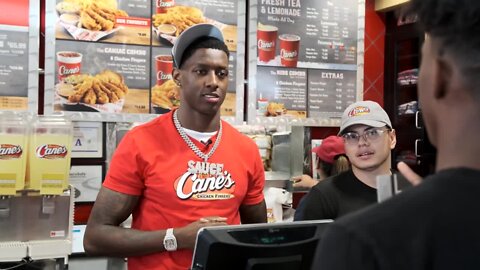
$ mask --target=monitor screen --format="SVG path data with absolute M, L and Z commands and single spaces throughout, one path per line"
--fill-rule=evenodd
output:
M 192 264 L 192 270 L 285 270 L 306 270 L 311 268 L 314 254 L 323 233 L 331 220 L 319 220 L 315 221 L 309 221 L 278 223 L 241 225 L 202 228 L 198 233 Z

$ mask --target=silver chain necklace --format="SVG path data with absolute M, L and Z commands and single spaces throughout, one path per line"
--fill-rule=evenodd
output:
M 206 162 L 213 154 L 217 148 L 221 140 L 222 132 L 222 124 L 220 120 L 220 125 L 217 137 L 213 146 L 211 150 L 206 154 L 205 154 L 196 146 L 185 132 L 180 123 L 177 116 L 178 110 L 175 110 L 174 114 L 173 115 L 173 120 L 175 127 L 177 130 L 179 134 L 186 143 L 195 154 Z

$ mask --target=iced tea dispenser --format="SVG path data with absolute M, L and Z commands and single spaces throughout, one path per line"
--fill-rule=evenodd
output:
M 27 141 L 28 131 L 27 118 L 24 113 L 20 113 L 5 111 L 0 113 L 0 195 L 15 195 L 17 191 L 24 189 L 27 157 Z
M 29 149 L 26 180 L 27 184 L 27 188 L 40 191 L 40 194 L 53 195 L 61 194 L 68 186 L 68 180 L 70 168 L 73 131 L 72 122 L 63 116 L 34 116 L 31 121 L 31 130 L 29 138 Z

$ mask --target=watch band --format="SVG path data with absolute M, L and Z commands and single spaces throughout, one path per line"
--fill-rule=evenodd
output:
M 173 228 L 168 228 L 166 231 L 165 237 L 163 241 L 164 246 L 165 250 L 170 251 L 176 251 L 177 249 L 177 243 L 176 238 L 173 233 Z

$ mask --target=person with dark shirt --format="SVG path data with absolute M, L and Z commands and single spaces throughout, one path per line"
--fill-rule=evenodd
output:
M 320 145 L 312 149 L 312 152 L 315 153 L 316 158 L 315 163 L 315 168 L 318 174 L 318 179 L 314 179 L 309 175 L 305 174 L 292 177 L 292 184 L 294 188 L 305 188 L 310 189 L 319 182 L 331 176 L 336 175 L 349 169 L 350 169 L 350 164 L 345 154 L 345 148 L 343 138 L 333 135 L 322 140 Z
M 315 163 L 319 178 L 318 180 L 313 178 L 306 174 L 292 177 L 293 185 L 294 188 L 300 187 L 303 188 L 311 188 L 323 180 L 327 178 L 341 173 L 350 170 L 350 163 L 345 153 L 345 148 L 343 138 L 332 135 L 322 140 L 321 145 L 312 149 L 312 152 L 316 154 L 316 159 Z M 295 211 L 294 218 L 295 221 L 303 219 L 303 215 L 307 194 L 300 201 Z
M 478 156 L 480 149 L 479 137 L 480 131 L 480 78 L 479 74 L 480 52 L 480 0 L 412 0 L 410 4 L 426 34 L 422 50 L 422 58 L 419 76 L 418 95 L 430 141 L 437 148 L 436 167 L 435 174 L 428 176 L 417 186 L 401 193 L 382 203 L 337 220 L 326 231 L 318 248 L 313 269 L 332 270 L 355 269 L 386 269 L 390 270 L 403 269 L 419 270 L 426 269 L 480 269 L 480 198 L 478 194 L 480 190 L 480 160 Z
M 313 187 L 305 198 L 305 206 L 303 212 L 300 216 L 302 220 L 335 219 L 344 215 L 358 210 L 377 202 L 376 183 L 377 176 L 391 174 L 391 150 L 395 147 L 396 137 L 389 118 L 387 114 L 378 103 L 371 101 L 360 101 L 350 105 L 343 113 L 339 135 L 343 137 L 345 144 L 345 152 L 351 164 L 352 169 L 348 171 L 326 179 Z

